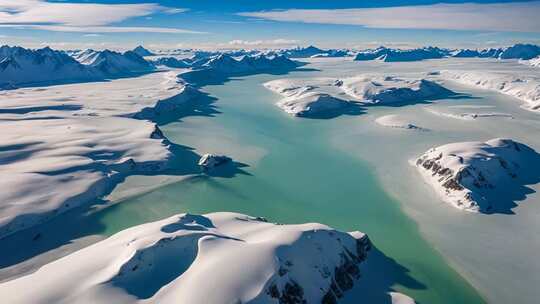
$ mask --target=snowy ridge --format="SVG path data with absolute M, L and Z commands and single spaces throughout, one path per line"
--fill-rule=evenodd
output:
M 362 280 L 359 265 L 366 260 L 371 243 L 365 234 L 358 232 L 344 233 L 320 224 L 278 225 L 266 222 L 263 218 L 255 218 L 240 214 L 223 212 L 203 215 L 180 214 L 160 221 L 145 224 L 122 231 L 107 239 L 46 265 L 33 274 L 0 285 L 0 292 L 6 301 L 12 304 L 23 303 L 49 303 L 53 298 L 58 302 L 68 302 L 74 298 L 79 303 L 178 303 L 179 298 L 184 303 L 334 303 L 356 284 L 370 284 L 367 280 Z M 392 297 L 405 303 L 413 303 L 412 299 L 393 292 Z M 213 286 L 210 292 L 201 286 Z M 23 293 L 17 291 L 28 289 Z
M 536 111 L 540 110 L 540 78 L 526 77 L 520 77 L 508 74 L 488 72 L 453 71 L 447 70 L 440 73 L 441 77 L 463 84 L 480 88 L 497 91 L 501 93 L 515 97 L 525 102 L 525 103 L 522 107 L 529 110 Z
M 509 139 L 493 139 L 486 142 L 473 142 L 453 143 L 431 149 L 415 160 L 414 164 L 428 184 L 432 186 L 444 201 L 457 208 L 472 212 L 493 213 L 511 213 L 511 209 L 516 206 L 514 200 L 521 199 L 524 192 L 521 186 L 540 182 L 537 172 L 535 172 L 540 164 L 540 155 L 525 145 Z M 513 195 L 518 197 L 507 197 Z
M 358 104 L 366 105 L 381 104 L 399 104 L 424 100 L 442 98 L 453 93 L 433 81 L 422 79 L 406 79 L 393 76 L 383 76 L 361 75 L 359 76 L 341 79 L 333 78 L 288 79 L 275 80 L 265 83 L 265 87 L 285 97 L 276 104 L 287 113 L 297 116 L 312 117 L 332 111 L 339 111 Z

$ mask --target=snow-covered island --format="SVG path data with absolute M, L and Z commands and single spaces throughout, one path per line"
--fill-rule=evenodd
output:
M 427 131 L 428 129 L 418 126 L 404 119 L 400 116 L 395 114 L 389 114 L 391 115 L 386 115 L 379 117 L 375 120 L 376 123 L 382 126 L 392 128 L 412 130 Z
M 241 214 L 221 212 L 202 215 L 182 214 L 127 229 L 104 240 L 46 265 L 30 275 L 1 284 L 0 289 L 4 301 L 11 304 L 34 303 L 69 302 L 75 299 L 79 303 L 138 303 L 142 302 L 165 303 L 177 303 L 179 298 L 184 303 L 285 303 L 334 303 L 356 284 L 371 284 L 367 278 L 362 278 L 360 266 L 366 261 L 371 245 L 367 235 L 360 232 L 341 232 L 321 224 L 279 225 Z M 402 294 L 392 292 L 388 296 L 395 303 L 415 303 L 412 299 Z M 202 286 L 212 286 L 210 291 Z
M 415 160 L 414 164 L 427 183 L 432 186 L 442 199 L 457 208 L 469 211 L 485 213 L 512 213 L 511 209 L 516 206 L 515 201 L 524 199 L 528 192 L 525 186 L 540 182 L 538 171 L 540 167 L 540 154 L 524 144 L 508 139 L 493 139 L 486 142 L 470 142 L 454 143 L 432 148 Z
M 391 76 L 369 75 L 360 75 L 355 77 L 341 78 L 280 79 L 264 83 L 265 87 L 285 97 L 276 104 L 286 112 L 295 116 L 306 117 L 318 117 L 345 112 L 359 105 L 366 106 L 378 104 L 385 105 L 400 105 L 412 102 L 419 102 L 444 98 L 454 93 L 433 81 L 425 79 L 410 79 Z
M 232 159 L 226 156 L 207 153 L 202 156 L 199 161 L 198 164 L 200 166 L 205 170 L 209 170 L 216 167 L 223 165 L 232 161 Z
M 540 77 L 534 77 L 530 76 L 526 77 L 520 77 L 515 75 L 502 73 L 475 71 L 466 71 L 444 70 L 439 73 L 442 78 L 460 83 L 466 85 L 489 90 L 493 90 L 508 95 L 512 96 L 524 102 L 525 102 L 522 107 L 529 110 L 536 111 L 540 110 Z

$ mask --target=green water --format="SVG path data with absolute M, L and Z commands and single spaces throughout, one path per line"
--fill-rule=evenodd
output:
M 181 122 L 173 122 L 161 128 L 171 141 L 195 148 L 202 141 L 212 141 L 211 133 L 219 141 L 234 135 L 236 148 L 240 151 L 254 147 L 264 152 L 262 158 L 242 170 L 248 174 L 239 174 L 232 178 L 214 178 L 198 176 L 188 180 L 165 186 L 153 191 L 127 200 L 97 214 L 104 228 L 103 234 L 109 235 L 130 226 L 158 219 L 182 212 L 203 213 L 218 211 L 234 211 L 267 218 L 271 221 L 285 223 L 320 222 L 345 231 L 359 230 L 368 234 L 375 245 L 384 255 L 378 258 L 378 264 L 386 264 L 382 274 L 386 279 L 389 286 L 414 298 L 420 303 L 483 303 L 482 299 L 444 260 L 420 235 L 416 226 L 401 210 L 399 204 L 385 193 L 368 165 L 332 147 L 329 143 L 328 130 L 337 123 L 341 125 L 358 118 L 342 117 L 330 120 L 297 119 L 288 116 L 273 104 L 279 98 L 265 89 L 260 84 L 276 76 L 261 75 L 244 78 L 221 85 L 204 87 L 205 91 L 218 98 L 215 105 L 221 113 L 213 117 L 190 117 Z M 211 132 L 205 128 L 205 122 L 211 122 Z

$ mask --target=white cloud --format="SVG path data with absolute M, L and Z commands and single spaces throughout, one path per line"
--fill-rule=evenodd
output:
M 333 24 L 358 25 L 373 28 L 420 29 L 476 30 L 530 32 L 540 32 L 540 0 L 531 2 L 524 2 L 489 4 L 476 4 L 472 3 L 456 4 L 441 4 L 414 6 L 375 8 L 341 9 L 296 9 L 277 11 L 265 11 L 240 13 L 238 15 L 276 21 Z
M 182 13 L 188 11 L 188 9 L 178 8 L 169 8 L 165 10 L 164 9 L 164 13 L 171 14 L 175 14 Z
M 298 42 L 297 40 L 283 39 L 275 39 L 271 40 L 251 40 L 253 41 L 245 40 L 233 40 L 228 42 L 229 45 L 238 46 L 258 46 L 256 47 L 264 46 L 268 47 L 269 46 L 281 46 L 297 44 Z
M 53 31 L 72 32 L 148 32 L 171 33 L 199 33 L 192 31 L 177 29 L 154 27 L 131 27 L 109 26 L 130 18 L 147 16 L 158 13 L 174 14 L 187 11 L 185 9 L 164 7 L 154 3 L 124 4 L 73 3 L 48 2 L 43 0 L 0 0 L 0 26 L 19 28 L 23 27 Z
M 25 25 L 11 25 L 0 24 L 0 27 L 7 27 L 21 29 L 34 29 L 51 31 L 64 32 L 94 33 L 158 33 L 181 34 L 202 34 L 206 32 L 200 32 L 194 31 L 175 28 L 155 27 L 132 27 L 102 26 L 86 26 L 82 27 L 76 26 L 54 25 L 35 25 L 31 24 Z

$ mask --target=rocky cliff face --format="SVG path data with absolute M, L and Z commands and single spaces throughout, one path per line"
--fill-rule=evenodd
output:
M 448 144 L 431 149 L 417 159 L 415 164 L 426 180 L 438 193 L 443 200 L 458 208 L 469 211 L 487 213 L 499 212 L 506 213 L 516 204 L 509 204 L 508 200 L 514 199 L 507 194 L 522 196 L 526 193 L 522 185 L 538 183 L 540 175 L 533 169 L 539 165 L 539 155 L 533 150 L 525 145 L 509 139 L 493 139 L 486 142 L 469 142 Z

